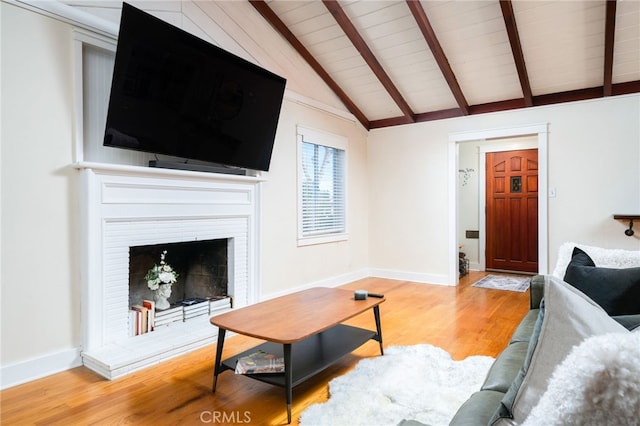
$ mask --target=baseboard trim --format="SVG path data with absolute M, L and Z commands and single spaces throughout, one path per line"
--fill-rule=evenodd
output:
M 82 362 L 79 348 L 73 348 L 24 361 L 4 366 L 0 369 L 0 389 L 4 389 L 15 386 L 83 365 Z
M 415 282 L 419 283 L 452 286 L 456 286 L 456 283 L 450 283 L 448 275 L 436 275 L 413 272 L 381 269 L 374 269 L 369 269 L 369 276 L 374 277 L 398 280 Z
M 262 296 L 261 300 L 267 300 L 304 290 L 315 287 L 335 287 L 353 282 L 370 276 L 370 271 L 367 269 L 363 269 L 321 280 L 316 281 L 292 288 L 281 291 L 271 293 Z

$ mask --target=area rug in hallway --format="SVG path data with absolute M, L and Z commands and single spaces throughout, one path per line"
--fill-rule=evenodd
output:
M 476 282 L 471 286 L 492 289 L 504 290 L 520 292 L 525 292 L 529 287 L 531 277 L 526 277 L 494 275 L 488 275 Z
M 471 394 L 479 390 L 494 359 L 487 356 L 472 356 L 460 361 L 454 361 L 448 353 L 442 349 L 428 344 L 421 344 L 409 346 L 393 346 L 385 349 L 385 355 L 361 360 L 352 371 L 329 382 L 329 398 L 328 402 L 315 404 L 307 408 L 300 417 L 300 425 L 305 426 L 327 425 L 334 426 L 353 426 L 358 425 L 377 426 L 396 425 L 404 419 L 416 420 L 433 426 L 448 425 L 456 411 Z

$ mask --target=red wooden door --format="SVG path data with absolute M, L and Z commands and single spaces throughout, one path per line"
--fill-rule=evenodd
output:
M 534 273 L 538 272 L 538 149 L 486 153 L 486 268 L 491 269 Z

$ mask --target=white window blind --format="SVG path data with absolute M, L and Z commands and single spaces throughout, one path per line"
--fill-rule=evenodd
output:
M 299 241 L 303 244 L 311 244 L 346 239 L 346 174 L 345 170 L 346 158 L 346 143 L 342 138 L 309 129 L 298 128 L 299 148 Z

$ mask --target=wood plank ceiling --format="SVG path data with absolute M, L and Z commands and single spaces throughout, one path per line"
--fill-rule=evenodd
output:
M 328 1 L 249 0 L 254 7 L 295 49 L 335 93 L 366 129 L 370 129 L 439 119 L 640 92 L 640 1 L 598 1 L 484 0 L 477 1 L 351 0 Z

